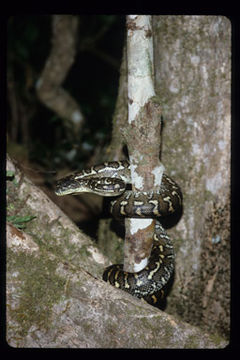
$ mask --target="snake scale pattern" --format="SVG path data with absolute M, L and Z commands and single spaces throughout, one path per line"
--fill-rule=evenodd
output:
M 103 275 L 103 279 L 112 285 L 125 291 L 139 298 L 143 298 L 150 303 L 154 304 L 159 296 L 163 296 L 163 289 L 168 282 L 174 270 L 174 253 L 172 241 L 161 224 L 159 220 L 162 216 L 166 216 L 178 210 L 182 203 L 182 194 L 178 185 L 168 176 L 164 173 L 159 191 L 141 192 L 135 192 L 126 189 L 127 185 L 131 183 L 130 169 L 130 165 L 127 160 L 119 161 L 106 162 L 100 165 L 96 165 L 80 172 L 76 172 L 57 181 L 56 186 L 55 193 L 60 196 L 71 194 L 76 195 L 86 192 L 91 192 L 102 196 L 115 197 L 111 202 L 111 213 L 117 218 L 125 217 L 140 218 L 156 218 L 156 223 L 153 238 L 153 244 L 151 254 L 146 267 L 137 273 L 128 273 L 123 270 L 123 265 L 118 264 L 112 265 L 105 269 Z

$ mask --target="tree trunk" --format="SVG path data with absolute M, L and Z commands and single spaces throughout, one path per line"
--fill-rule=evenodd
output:
M 200 325 L 212 332 L 218 332 L 225 336 L 229 336 L 230 292 L 230 100 L 231 64 L 231 25 L 227 18 L 219 16 L 154 16 L 154 23 L 156 86 L 156 90 L 161 99 L 164 123 L 161 158 L 167 172 L 174 177 L 182 188 L 184 209 L 182 218 L 174 229 L 169 232 L 175 241 L 176 263 L 175 281 L 168 303 L 167 312 L 181 315 L 189 323 Z
M 7 228 L 7 323 L 6 340 L 11 347 L 42 348 L 184 348 L 216 348 L 226 346 L 227 342 L 219 337 L 211 336 L 201 330 L 156 309 L 124 292 L 110 286 L 101 280 L 103 268 L 108 264 L 106 259 L 88 237 L 82 233 L 60 209 L 38 188 L 22 174 L 9 158 L 6 165 L 12 181 L 8 181 L 7 197 L 9 213 Z M 11 216 L 12 212 L 17 212 L 17 217 Z M 18 227 L 25 225 L 24 231 Z
M 172 224 L 166 223 L 170 236 L 174 239 L 175 259 L 175 277 L 172 290 L 168 297 L 166 311 L 181 316 L 190 323 L 199 325 L 213 333 L 217 332 L 227 337 L 229 336 L 230 304 L 230 92 L 231 70 L 231 25 L 227 18 L 219 16 L 153 16 L 155 89 L 162 108 L 163 128 L 162 133 L 161 160 L 167 172 L 181 187 L 183 194 L 183 213 L 181 219 L 173 219 Z M 121 97 L 118 101 L 114 118 L 114 139 L 122 139 L 121 129 L 125 126 L 121 114 L 125 114 L 127 103 L 126 71 L 123 71 L 120 86 Z M 121 158 L 118 141 L 113 142 L 108 155 L 108 159 Z M 106 223 L 102 222 L 99 229 L 99 238 L 107 242 Z M 112 262 L 121 262 L 124 258 L 115 256 L 115 252 L 111 258 Z M 114 234 L 110 232 L 109 243 L 113 244 Z M 119 250 L 119 238 L 117 238 L 114 246 Z M 123 116 L 127 125 L 127 116 Z M 118 254 L 123 254 L 118 250 Z
M 52 46 L 51 51 L 41 75 L 37 82 L 36 89 L 40 101 L 53 111 L 65 121 L 66 126 L 70 127 L 75 136 L 79 139 L 84 121 L 84 117 L 80 108 L 76 101 L 72 97 L 62 86 L 67 75 L 74 61 L 76 52 L 76 43 L 78 24 L 78 17 L 70 15 L 53 15 L 52 20 Z
M 227 18 L 215 16 L 153 16 L 153 25 L 155 69 L 155 88 L 161 102 L 164 127 L 161 159 L 168 173 L 180 184 L 183 194 L 184 211 L 176 227 L 168 230 L 174 240 L 176 259 L 175 277 L 165 313 L 101 281 L 101 274 L 108 262 L 86 236 L 39 190 L 20 174 L 9 160 L 8 166 L 16 175 L 16 182 L 10 182 L 8 193 L 8 209 L 18 209 L 19 215 L 32 215 L 38 217 L 30 221 L 25 231 L 18 230 L 14 224 L 8 224 L 7 241 L 7 291 L 7 341 L 13 347 L 59 347 L 194 348 L 225 347 L 229 337 L 230 257 L 229 250 L 230 145 L 230 50 L 231 28 Z M 126 105 L 126 84 L 122 82 L 123 101 L 119 98 L 114 128 L 115 132 L 114 139 L 121 138 L 121 132 L 118 126 L 122 106 Z M 108 154 L 108 159 L 112 159 L 121 152 L 116 144 Z

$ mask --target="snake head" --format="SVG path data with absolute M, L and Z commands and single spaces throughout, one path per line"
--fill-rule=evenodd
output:
M 61 179 L 56 182 L 55 192 L 57 196 L 72 195 L 78 195 L 85 192 L 89 193 L 93 193 L 102 196 L 109 197 L 113 197 L 118 196 L 124 192 L 126 188 L 126 183 L 122 180 L 117 178 L 111 179 L 113 178 L 104 177 L 100 178 L 96 177 L 84 178 L 79 178 L 78 176 L 70 175 Z
M 70 195 L 70 194 L 74 195 L 79 193 L 79 181 L 78 181 L 71 175 L 69 176 L 68 176 L 58 180 L 56 183 L 55 188 L 55 194 L 59 196 Z

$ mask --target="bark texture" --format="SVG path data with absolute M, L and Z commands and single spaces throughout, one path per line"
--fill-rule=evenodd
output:
M 37 216 L 29 222 L 24 231 L 17 229 L 12 223 L 7 223 L 7 323 L 6 340 L 10 346 L 32 348 L 40 347 L 47 348 L 194 348 L 212 348 L 225 347 L 228 343 L 219 337 L 209 335 L 205 332 L 180 320 L 160 311 L 120 290 L 114 288 L 101 280 L 102 269 L 108 264 L 105 258 L 92 243 L 64 214 L 46 195 L 21 174 L 12 161 L 8 158 L 7 169 L 15 174 L 15 179 L 8 184 L 8 205 L 10 216 L 15 210 L 20 217 L 27 214 Z
M 231 24 L 227 18 L 220 16 L 153 16 L 155 89 L 161 105 L 163 122 L 161 152 L 161 160 L 168 174 L 180 185 L 183 193 L 183 212 L 181 218 L 174 218 L 165 224 L 169 234 L 174 239 L 175 259 L 175 277 L 172 289 L 167 299 L 166 311 L 180 316 L 187 321 L 228 338 L 230 323 L 230 162 L 231 80 Z M 120 118 L 126 107 L 126 88 L 121 80 L 121 88 L 124 95 L 116 110 L 115 119 Z M 110 256 L 112 262 L 122 262 L 122 256 L 116 258 L 115 254 L 121 254 L 119 237 L 114 245 L 119 250 Z M 99 237 L 106 241 L 108 237 L 105 223 L 100 223 Z M 124 122 L 115 122 L 115 138 L 121 138 L 121 130 Z M 108 241 L 113 242 L 114 236 L 112 232 Z M 113 145 L 110 156 L 115 154 Z M 121 153 L 117 146 L 117 154 Z
M 152 101 L 155 96 L 153 76 L 154 75 L 153 58 L 152 17 L 144 15 L 129 15 L 127 18 L 127 46 L 128 80 L 128 121 L 123 132 L 128 151 L 130 162 L 132 187 L 133 191 L 152 191 L 156 190 L 160 187 L 163 170 L 159 160 L 160 140 L 160 116 L 161 112 L 159 104 Z M 142 270 L 147 264 L 151 252 L 156 219 L 139 219 L 125 218 L 124 269 L 129 272 L 134 272 Z
M 13 163 L 9 162 L 9 168 L 17 174 L 15 186 L 11 181 L 8 196 L 8 208 L 22 214 L 36 215 L 37 219 L 32 220 L 25 231 L 20 231 L 11 224 L 8 228 L 7 272 L 7 310 L 7 341 L 12 346 L 35 347 L 58 347 L 191 348 L 225 347 L 229 338 L 230 264 L 230 94 L 231 27 L 229 21 L 222 16 L 153 16 L 155 71 L 155 89 L 161 100 L 164 127 L 161 158 L 167 173 L 179 183 L 183 192 L 184 210 L 181 219 L 175 228 L 167 230 L 175 242 L 176 264 L 175 277 L 166 312 L 160 311 L 101 281 L 102 270 L 107 265 L 107 261 L 90 241 L 38 188 L 18 173 Z M 118 112 L 115 116 L 116 122 L 121 112 L 120 99 Z M 112 148 L 109 161 L 114 153 Z M 123 94 L 125 87 L 122 83 Z
M 202 326 L 212 332 L 218 332 L 228 338 L 229 335 L 230 293 L 230 115 L 231 47 L 231 24 L 227 18 L 220 16 L 154 16 L 156 90 L 161 100 L 164 125 L 163 132 L 162 154 L 161 159 L 166 168 L 166 172 L 178 182 L 183 192 L 184 211 L 181 219 L 176 228 L 169 231 L 175 241 L 176 265 L 175 281 L 168 303 L 167 311 L 181 315 L 186 321 Z

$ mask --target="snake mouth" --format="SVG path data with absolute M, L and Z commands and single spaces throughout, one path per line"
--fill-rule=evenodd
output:
M 56 189 L 55 192 L 56 195 L 61 196 L 73 194 L 73 192 L 69 190 L 65 190 L 65 191 L 61 189 L 61 190 Z
M 128 273 L 123 270 L 123 265 L 112 265 L 104 270 L 103 279 L 112 285 L 128 292 L 134 296 L 139 298 L 143 298 L 152 305 L 158 301 L 159 295 L 162 299 L 165 295 L 165 287 L 174 272 L 174 251 L 172 241 L 167 234 L 164 228 L 157 219 L 171 214 L 181 206 L 182 202 L 182 194 L 178 185 L 169 177 L 164 172 L 160 189 L 155 191 L 135 191 L 131 184 L 129 164 L 123 161 L 119 162 L 111 162 L 100 165 L 93 166 L 89 169 L 83 170 L 67 176 L 56 181 L 55 188 L 55 194 L 59 196 L 70 195 L 81 195 L 81 193 L 91 193 L 106 197 L 115 198 L 106 203 L 106 205 L 111 205 L 110 213 L 119 220 L 123 217 L 139 218 L 143 219 L 156 218 L 156 222 L 153 237 L 154 241 L 148 262 L 144 259 L 144 263 L 145 267 L 135 268 L 133 273 Z
M 70 195 L 76 195 L 81 191 L 78 191 L 79 187 L 79 183 L 71 178 L 69 176 L 69 180 L 68 178 L 64 178 L 57 181 L 55 187 L 55 194 L 59 196 Z
M 111 178 L 105 177 L 99 178 L 95 177 L 85 178 L 78 178 L 80 177 L 70 175 L 57 181 L 55 187 L 55 194 L 59 196 L 70 195 L 78 195 L 82 193 L 91 193 L 102 196 L 109 197 L 115 197 L 120 195 L 126 190 L 126 185 L 124 181 L 118 178 L 114 178 L 114 183 Z
M 73 194 L 71 195 L 75 194 L 73 192 L 73 190 L 67 189 L 65 190 L 61 188 L 60 190 L 60 188 L 56 188 L 55 190 L 55 194 L 59 196 L 69 195 Z

